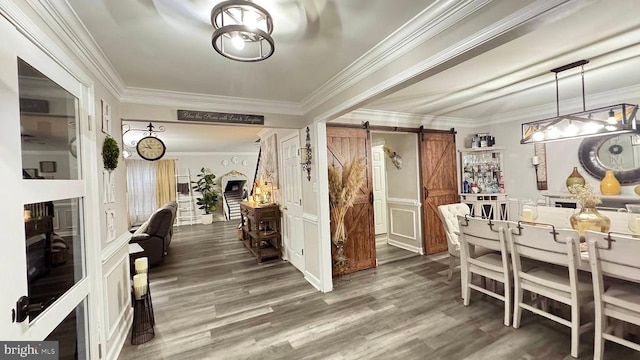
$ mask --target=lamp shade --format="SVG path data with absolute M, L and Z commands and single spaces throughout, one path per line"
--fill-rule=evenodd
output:
M 635 132 L 637 127 L 636 120 L 638 105 L 627 104 L 624 103 L 591 110 L 525 123 L 522 124 L 522 138 L 521 143 L 525 144 L 539 142 L 549 142 L 574 138 L 579 138 Z M 611 112 L 616 120 L 615 122 L 611 120 Z

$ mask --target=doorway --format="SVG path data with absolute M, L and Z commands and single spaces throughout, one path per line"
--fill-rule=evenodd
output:
M 411 133 L 372 132 L 372 169 L 376 247 L 376 258 L 379 265 L 409 258 L 423 253 L 422 244 L 422 229 L 421 222 L 418 153 L 418 134 Z

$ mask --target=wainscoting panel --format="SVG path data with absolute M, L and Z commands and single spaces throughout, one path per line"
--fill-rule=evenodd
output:
M 387 198 L 389 222 L 389 244 L 395 246 L 414 252 L 422 254 L 423 252 L 421 238 L 422 240 L 420 209 L 421 206 L 417 200 L 411 199 L 405 199 Z
M 311 284 L 319 290 L 322 289 L 320 277 L 321 277 L 320 256 L 320 245 L 318 239 L 318 220 L 317 216 L 306 213 L 303 213 L 303 228 L 305 241 L 304 245 L 305 259 L 305 279 Z
M 129 271 L 129 264 L 128 243 L 126 243 L 111 256 L 102 264 L 103 280 L 103 299 L 108 299 L 104 307 L 104 334 L 106 341 L 106 349 L 107 354 L 113 353 L 115 357 L 107 356 L 107 358 L 115 358 L 122 346 L 127 336 L 132 319 L 131 294 L 131 285 Z

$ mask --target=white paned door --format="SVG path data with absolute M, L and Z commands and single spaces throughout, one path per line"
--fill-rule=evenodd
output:
M 382 145 L 372 147 L 372 170 L 373 186 L 374 208 L 375 230 L 376 235 L 387 233 L 387 207 L 386 184 L 386 179 L 385 156 Z
M 88 89 L 15 29 L 4 18 L 0 17 L 0 109 L 2 115 L 0 137 L 0 172 L 2 176 L 0 217 L 3 224 L 3 239 L 0 254 L 0 271 L 2 275 L 2 295 L 0 299 L 0 340 L 58 341 L 60 359 L 69 356 L 84 359 L 90 358 L 88 337 L 89 299 L 91 280 L 87 270 L 87 252 L 96 253 L 96 245 L 85 243 L 88 227 L 97 228 L 96 223 L 86 220 L 89 213 L 95 213 L 95 199 L 87 196 L 87 162 L 83 161 L 90 143 L 95 144 L 89 133 L 87 118 Z M 71 144 L 78 147 L 71 152 Z
M 282 186 L 284 206 L 283 205 L 284 240 L 287 258 L 297 269 L 304 273 L 305 269 L 304 244 L 302 193 L 302 172 L 299 159 L 298 150 L 300 147 L 298 135 L 281 141 L 283 171 L 284 179 Z

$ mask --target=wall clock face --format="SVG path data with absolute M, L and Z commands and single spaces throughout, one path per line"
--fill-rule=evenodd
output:
M 166 147 L 164 143 L 158 137 L 148 136 L 141 139 L 137 144 L 136 148 L 138 153 L 142 158 L 146 160 L 153 161 L 157 160 L 163 157 L 166 151 Z

